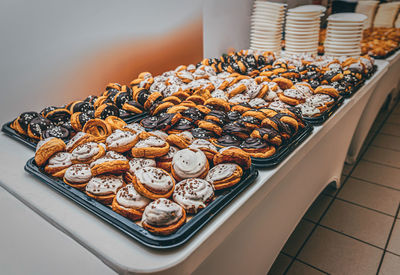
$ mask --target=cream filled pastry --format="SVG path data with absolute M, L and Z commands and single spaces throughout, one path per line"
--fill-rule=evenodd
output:
M 122 153 L 127 151 L 131 149 L 135 143 L 135 139 L 137 135 L 130 131 L 125 131 L 117 129 L 111 135 L 107 137 L 106 142 L 106 146 L 107 150 L 111 150 L 113 151 Z
M 206 155 L 201 150 L 197 149 L 184 149 L 177 152 L 173 157 L 171 165 L 171 172 L 175 179 L 180 181 L 184 179 L 191 178 L 204 178 L 208 172 L 209 168 L 209 164 Z
M 232 163 L 223 163 L 217 165 L 210 169 L 205 179 L 207 181 L 213 184 L 216 190 L 222 189 L 233 186 L 240 181 L 243 174 L 243 170 L 239 165 Z
M 134 158 L 129 161 L 130 169 L 128 171 L 134 175 L 136 171 L 142 168 L 149 167 L 156 167 L 156 162 L 154 159 L 138 158 Z
M 124 156 L 113 151 L 108 151 L 104 157 L 98 159 L 90 164 L 91 171 L 94 176 L 107 173 L 120 174 L 125 172 L 129 170 L 129 168 L 130 168 L 128 159 Z
M 55 177 L 60 177 L 62 178 L 64 174 L 68 167 L 72 166 L 71 158 L 71 154 L 67 152 L 58 152 L 49 159 L 47 164 L 44 169 L 46 173 L 50 174 Z
M 73 150 L 71 154 L 71 159 L 74 164 L 77 163 L 90 163 L 104 156 L 106 152 L 106 149 L 104 143 L 89 142 L 80 145 Z
M 205 139 L 195 139 L 189 147 L 189 148 L 194 149 L 198 149 L 204 152 L 208 160 L 212 160 L 214 156 L 217 152 L 217 149 L 215 145 L 214 145 L 209 141 Z
M 155 136 L 156 136 L 161 139 L 166 140 L 166 139 L 168 136 L 168 134 L 164 132 L 159 130 L 155 130 L 155 131 L 148 132 L 151 134 Z
M 127 125 L 122 129 L 132 131 L 134 133 L 138 134 L 145 131 L 145 128 L 138 123 L 132 123 Z
M 187 213 L 197 213 L 201 209 L 205 208 L 212 200 L 214 196 L 214 189 L 212 184 L 205 180 L 197 178 L 193 178 L 189 179 L 186 179 L 176 184 L 175 190 L 173 194 L 173 200 L 179 204 L 185 209 Z
M 66 150 L 69 152 L 73 151 L 75 148 L 82 144 L 89 142 L 95 141 L 95 137 L 90 134 L 83 132 L 77 132 L 74 137 L 68 142 L 66 146 Z
M 142 219 L 142 223 L 143 227 L 149 231 L 154 234 L 161 235 L 167 235 L 171 234 L 177 230 L 185 223 L 186 217 L 186 212 L 181 206 L 174 202 L 170 200 L 164 198 L 160 198 L 147 205 L 143 213 Z
M 35 161 L 38 166 L 42 166 L 54 155 L 59 152 L 65 151 L 66 145 L 63 140 L 62 140 L 58 138 L 50 137 L 43 140 L 39 141 L 36 147 L 35 157 Z
M 91 179 L 92 175 L 91 170 L 88 164 L 75 164 L 71 166 L 65 171 L 63 181 L 67 184 L 73 187 L 80 189 L 84 189 L 89 180 Z
M 164 170 L 160 168 L 152 167 L 145 167 L 137 170 L 132 178 L 132 183 L 137 191 L 144 196 L 151 199 L 164 198 L 170 197 L 173 192 L 175 185 L 175 180 L 171 177 L 169 173 Z M 127 178 L 128 182 L 131 180 L 128 173 Z
M 170 145 L 168 153 L 166 155 L 156 158 L 156 166 L 165 170 L 168 172 L 172 171 L 171 170 L 171 165 L 172 159 L 175 153 L 180 150 L 177 147 L 171 146 Z
M 143 196 L 136 191 L 133 185 L 129 184 L 119 189 L 112 203 L 112 209 L 116 212 L 132 220 L 137 220 L 141 219 L 144 209 L 151 201 L 151 200 Z
M 108 174 L 106 175 L 102 175 L 96 176 L 91 178 L 87 184 L 85 189 L 85 193 L 89 196 L 95 199 L 104 204 L 111 204 L 119 188 L 121 188 L 124 184 L 123 180 L 121 176 L 112 175 Z
M 169 148 L 169 144 L 164 140 L 158 137 L 146 132 L 140 133 L 135 141 L 136 142 L 134 146 L 131 150 L 132 157 L 139 157 L 152 158 L 159 157 L 164 155 L 168 152 Z

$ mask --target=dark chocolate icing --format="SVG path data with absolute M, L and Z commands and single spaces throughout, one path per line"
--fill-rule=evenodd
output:
M 268 135 L 268 139 L 271 139 L 275 137 L 279 136 L 279 134 L 276 130 L 271 127 L 267 128 L 260 128 L 255 131 L 258 131 L 262 139 L 264 135 Z
M 71 115 L 69 111 L 65 109 L 57 109 L 48 114 L 47 112 L 47 115 L 45 117 L 50 120 L 54 123 L 57 124 L 61 124 L 66 122 L 70 120 Z
M 54 126 L 54 125 L 50 120 L 40 116 L 31 120 L 29 124 L 29 127 L 33 135 L 34 135 L 37 137 L 41 137 L 42 132 Z
M 178 114 L 170 113 L 161 113 L 158 117 L 158 119 L 156 129 L 160 130 L 164 129 L 169 125 L 173 126 L 172 122 L 174 117 Z
M 216 110 L 212 110 L 211 112 L 207 114 L 206 119 L 208 116 L 212 116 L 216 118 L 217 118 L 218 122 L 220 125 L 224 124 L 228 122 L 228 117 L 226 113 L 227 112 Z
M 25 112 L 19 115 L 18 122 L 24 131 L 26 131 L 31 120 L 39 116 L 40 115 L 36 112 Z
M 132 99 L 129 93 L 127 92 L 122 92 L 117 95 L 116 96 L 114 99 L 115 103 L 118 108 L 122 108 L 123 104 L 126 102 L 127 102 Z
M 239 112 L 235 111 L 229 111 L 227 114 L 227 116 L 229 120 L 230 121 L 232 122 L 240 119 L 241 118 L 241 114 Z
M 245 116 L 241 118 L 238 121 L 238 123 L 248 123 L 258 125 L 260 124 L 260 120 L 254 117 L 250 116 Z
M 45 108 L 39 113 L 44 117 L 46 117 L 47 114 L 52 111 L 57 109 L 59 108 L 54 106 L 50 106 Z
M 107 104 L 107 105 L 103 110 L 100 115 L 100 118 L 103 119 L 107 118 L 109 116 L 114 116 L 119 117 L 120 115 L 120 111 L 118 107 L 116 105 L 112 104 Z
M 203 114 L 196 108 L 195 107 L 191 107 L 186 110 L 185 110 L 181 113 L 183 117 L 187 118 L 194 121 L 199 120 L 203 118 Z
M 91 119 L 94 117 L 92 117 L 86 113 L 80 113 L 78 117 L 80 125 L 81 125 L 82 128 L 86 123 L 87 122 Z
M 93 103 L 98 97 L 93 95 L 89 95 L 84 101 L 86 102 Z
M 214 137 L 217 135 L 214 132 L 200 128 L 193 128 L 191 131 L 192 134 L 194 138 L 205 139 L 209 139 Z
M 243 125 L 237 122 L 232 122 L 223 126 L 223 132 L 226 134 L 232 134 L 242 132 L 240 133 L 248 134 L 250 133 L 250 129 L 249 129 Z
M 66 128 L 62 126 L 54 126 L 42 132 L 42 138 L 45 139 L 51 137 L 62 138 L 60 139 L 66 140 L 68 139 L 70 135 L 70 131 Z
M 148 129 L 153 130 L 157 127 L 158 117 L 154 116 L 150 116 L 143 119 L 142 119 L 140 124 L 145 128 Z
M 139 104 L 144 105 L 144 104 L 147 100 L 149 95 L 150 95 L 150 92 L 148 90 L 144 89 L 143 89 L 138 93 L 137 98 L 137 100 Z
M 260 149 L 267 148 L 267 143 L 263 139 L 250 137 L 245 140 L 240 144 L 240 148 L 247 149 Z
M 228 147 L 230 146 L 239 147 L 242 141 L 241 139 L 233 135 L 225 135 L 217 139 L 217 144 L 221 146 Z
M 94 108 L 92 104 L 88 102 L 84 101 L 80 101 L 82 102 L 77 102 L 73 107 L 71 111 L 73 112 L 71 113 L 80 112 L 85 112 L 85 113 L 91 110 L 94 110 Z
M 183 118 L 181 119 L 174 125 L 173 129 L 177 130 L 181 130 L 183 131 L 192 129 L 194 126 L 194 124 L 188 120 Z

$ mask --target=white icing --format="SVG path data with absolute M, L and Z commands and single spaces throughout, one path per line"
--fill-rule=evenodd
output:
M 97 195 L 101 195 L 116 194 L 117 190 L 123 185 L 123 181 L 121 176 L 109 175 L 100 175 L 95 177 L 91 178 L 86 186 L 86 191 L 92 194 Z
M 215 181 L 219 181 L 227 178 L 233 175 L 233 173 L 237 170 L 239 166 L 237 164 L 229 163 L 222 163 L 224 164 L 219 164 L 213 167 L 208 173 L 205 179 L 209 182 L 214 183 Z
M 166 140 L 166 139 L 168 136 L 169 135 L 164 132 L 159 130 L 155 130 L 155 131 L 148 132 L 164 140 Z
M 195 139 L 189 147 L 189 148 L 196 149 L 209 149 L 215 151 L 217 151 L 217 148 L 209 141 L 205 139 Z
M 183 211 L 181 206 L 180 206 L 174 202 L 164 198 L 160 198 L 147 205 L 145 209 L 142 217 L 142 221 L 150 225 L 159 226 L 167 226 L 173 224 L 177 222 L 181 219 L 183 215 Z
M 145 128 L 140 125 L 141 124 L 136 123 L 132 123 L 127 125 L 123 128 L 125 128 L 129 129 L 137 133 L 138 134 L 145 131 Z
M 194 138 L 191 132 L 187 131 L 183 131 L 183 132 L 176 134 L 179 136 L 185 139 L 190 143 L 192 143 L 194 139 Z
M 71 154 L 67 152 L 59 152 L 54 155 L 48 160 L 48 165 L 46 165 L 50 168 L 53 168 L 68 167 L 72 165 L 71 158 Z
M 162 147 L 165 146 L 166 142 L 166 141 L 158 137 L 154 136 L 151 136 L 143 140 L 138 141 L 134 147 L 137 148 L 158 147 Z
M 146 168 L 141 168 L 137 170 L 136 169 L 135 175 L 138 181 L 143 185 L 151 190 L 154 190 L 166 193 L 173 188 L 174 184 L 174 180 L 173 179 L 167 172 L 162 169 L 154 167 L 144 167 Z
M 69 151 L 74 147 L 75 143 L 81 139 L 82 137 L 86 135 L 87 134 L 83 132 L 79 132 L 67 143 L 66 148 L 66 150 Z
M 106 144 L 109 149 L 116 148 L 127 145 L 133 142 L 137 135 L 129 131 L 124 131 L 117 129 L 112 134 L 108 136 L 106 140 Z
M 135 158 L 129 161 L 130 168 L 129 171 L 130 172 L 134 175 L 136 171 L 142 168 L 149 167 L 156 167 L 156 161 L 153 159 L 139 158 Z
M 108 151 L 105 156 L 96 160 L 90 164 L 91 169 L 92 168 L 96 165 L 101 164 L 107 162 L 111 162 L 115 160 L 122 160 L 127 161 L 127 158 L 124 156 L 113 151 Z
M 205 202 L 209 201 L 214 195 L 214 189 L 212 184 L 205 180 L 197 178 L 193 178 L 189 179 L 185 179 L 177 184 L 174 191 L 173 196 L 174 201 L 181 205 L 186 210 L 193 209 L 196 214 L 200 208 L 205 208 L 206 206 Z
M 184 149 L 179 151 L 173 156 L 172 163 L 172 167 L 176 175 L 182 179 L 199 177 L 207 168 L 207 159 L 205 155 L 201 150 L 191 149 Z
M 37 144 L 36 148 L 36 152 L 46 143 L 51 140 L 55 138 L 56 137 L 50 137 L 39 141 Z
M 85 162 L 86 160 L 90 160 L 90 159 L 98 154 L 100 150 L 99 145 L 98 143 L 93 142 L 89 142 L 76 147 L 72 152 L 72 160 L 74 161 Z
M 249 105 L 254 108 L 255 107 L 259 107 L 266 106 L 267 104 L 267 103 L 264 99 L 260 98 L 255 98 L 249 101 Z
M 142 209 L 146 207 L 151 201 L 151 200 L 139 194 L 131 184 L 129 184 L 118 190 L 116 197 L 116 200 L 122 207 L 134 209 Z
M 64 175 L 65 180 L 70 183 L 75 183 L 80 184 L 88 182 L 92 176 L 90 168 L 88 164 L 77 164 L 70 166 L 66 171 Z

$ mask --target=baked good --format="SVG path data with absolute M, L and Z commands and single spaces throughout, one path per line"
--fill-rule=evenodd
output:
M 134 176 L 129 173 L 126 174 L 126 178 L 127 182 L 132 183 L 136 190 L 142 195 L 150 199 L 167 198 L 171 196 L 174 190 L 175 185 L 175 181 L 168 172 L 160 168 L 154 167 L 144 167 L 136 170 Z
M 156 166 L 163 169 L 168 172 L 171 172 L 171 167 L 172 159 L 175 153 L 180 150 L 177 147 L 171 146 L 170 145 L 168 153 L 166 155 L 156 158 Z
M 156 167 L 156 162 L 154 159 L 138 158 L 134 158 L 129 161 L 129 167 L 130 165 L 129 172 L 133 175 L 134 175 L 136 171 L 142 168 L 149 167 Z
M 120 118 L 115 116 L 109 116 L 105 118 L 105 122 L 109 124 L 110 125 L 112 130 L 115 131 L 117 129 L 121 129 L 123 128 L 128 124 Z
M 164 140 L 158 137 L 146 132 L 141 132 L 135 140 L 133 148 L 131 149 L 131 153 L 133 157 L 137 157 L 154 158 L 162 156 L 168 153 L 170 145 Z
M 87 142 L 76 147 L 71 153 L 71 160 L 73 164 L 82 163 L 91 164 L 89 163 L 93 162 L 102 157 L 106 154 L 106 150 L 105 145 L 101 143 L 91 142 Z
M 217 190 L 224 189 L 232 186 L 240 182 L 243 172 L 242 168 L 238 165 L 234 163 L 223 163 L 216 165 L 212 168 L 211 168 L 206 177 L 205 180 L 213 184 L 214 188 Z
M 191 214 L 195 214 L 199 211 L 204 208 L 213 200 L 214 196 L 214 190 L 213 185 L 209 182 L 203 179 L 197 178 L 192 178 L 183 180 L 176 184 L 174 192 L 172 196 L 174 201 L 183 207 L 187 213 Z
M 107 150 L 122 153 L 129 151 L 135 145 L 136 141 L 136 137 L 137 135 L 132 133 L 131 131 L 123 130 L 116 129 L 113 133 L 106 138 L 105 142 Z
M 172 201 L 164 198 L 160 198 L 147 205 L 143 213 L 142 220 L 142 226 L 150 232 L 157 235 L 170 235 L 176 231 L 185 223 L 186 219 L 186 213 L 184 209 L 179 205 Z
M 209 141 L 204 139 L 195 139 L 189 146 L 190 149 L 198 149 L 202 151 L 206 156 L 208 160 L 212 162 L 212 160 L 214 156 L 217 152 L 217 148 Z
M 171 146 L 175 146 L 181 149 L 185 149 L 186 148 L 191 144 L 194 139 L 192 134 L 189 132 L 187 131 L 185 131 L 180 133 L 174 134 L 170 134 L 166 139 L 166 140 Z
M 209 164 L 206 156 L 201 150 L 197 149 L 184 149 L 175 153 L 172 160 L 171 167 L 171 172 L 174 178 L 178 181 L 189 178 L 204 178 L 208 172 L 209 168 Z
M 112 209 L 123 216 L 135 221 L 136 220 L 141 220 L 143 212 L 145 208 L 151 201 L 151 200 L 143 196 L 136 191 L 133 185 L 128 184 L 118 190 L 118 191 L 112 202 Z
M 72 166 L 71 158 L 71 154 L 67 152 L 59 152 L 50 157 L 49 159 L 46 166 L 45 165 L 44 169 L 47 174 L 53 175 L 51 176 L 61 178 L 65 175 L 64 174 L 68 167 Z
M 42 166 L 54 155 L 59 152 L 65 151 L 66 146 L 64 141 L 60 139 L 52 137 L 39 141 L 36 147 L 35 157 L 35 161 L 38 166 Z
M 214 165 L 217 165 L 223 163 L 235 163 L 242 167 L 244 171 L 245 170 L 249 169 L 251 165 L 251 159 L 250 155 L 241 149 L 240 148 L 232 147 L 228 147 L 221 149 L 214 157 L 213 161 Z
M 266 141 L 260 138 L 255 138 L 251 137 L 246 139 L 241 143 L 240 148 L 249 154 L 253 157 L 260 158 L 267 158 L 275 154 L 276 150 L 274 146 L 269 145 Z
M 84 190 L 87 184 L 92 177 L 90 166 L 87 164 L 74 164 L 66 169 L 63 179 L 64 183 L 78 189 L 83 190 Z
M 103 204 L 107 205 L 111 204 L 117 192 L 120 188 L 124 186 L 124 182 L 122 176 L 118 176 L 110 174 L 100 175 L 92 177 L 87 184 L 85 188 L 85 192 L 89 197 L 93 198 Z
M 106 139 L 112 132 L 112 130 L 111 126 L 102 119 L 92 119 L 87 122 L 83 128 L 83 132 L 91 134 L 94 138 L 94 141 L 104 143 Z
M 75 135 L 66 145 L 66 151 L 71 152 L 77 147 L 82 144 L 88 143 L 89 142 L 93 142 L 95 141 L 95 137 L 90 134 L 82 132 L 79 132 L 75 134 Z
M 108 151 L 105 156 L 98 159 L 94 161 L 90 164 L 91 171 L 93 176 L 97 176 L 97 175 L 109 173 L 116 174 L 121 174 L 128 171 L 130 167 L 128 159 L 122 155 L 112 151 Z

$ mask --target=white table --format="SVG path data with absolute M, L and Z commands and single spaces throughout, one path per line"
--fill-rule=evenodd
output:
M 64 197 L 38 180 L 22 170 L 26 160 L 33 156 L 33 152 L 29 149 L 3 135 L 0 135 L 0 185 L 18 199 L 45 219 L 84 247 L 107 265 L 117 272 L 174 274 L 203 273 L 259 274 L 267 271 L 296 225 L 310 205 L 327 184 L 331 182 L 339 183 L 342 167 L 352 136 L 362 112 L 373 91 L 373 86 L 383 76 L 387 69 L 387 63 L 382 63 L 373 77 L 349 100 L 345 101 L 342 107 L 322 126 L 316 127 L 312 135 L 291 154 L 288 158 L 275 168 L 260 171 L 258 179 L 212 220 L 184 246 L 166 251 L 160 251 L 144 247 Z M 19 260 L 35 252 L 35 248 L 27 247 L 25 253 L 21 253 Z M 35 237 L 43 237 L 45 233 L 40 231 L 31 233 Z M 56 267 L 48 265 L 49 273 L 57 271 Z M 54 242 L 54 247 L 60 250 L 58 242 Z

